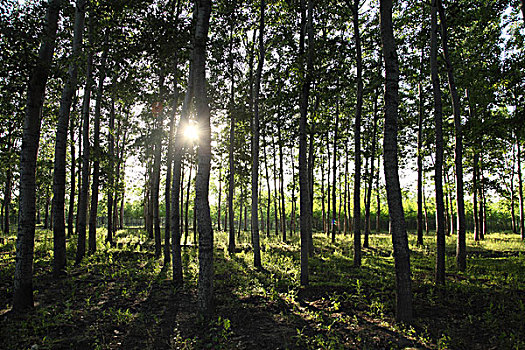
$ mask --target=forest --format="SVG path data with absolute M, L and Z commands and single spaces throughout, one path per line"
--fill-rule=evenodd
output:
M 69 0 L 0 0 L 0 349 L 525 349 L 525 244 L 523 176 L 525 129 L 525 0 Z

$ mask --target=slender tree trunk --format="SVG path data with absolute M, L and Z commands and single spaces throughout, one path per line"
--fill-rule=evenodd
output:
M 355 120 L 354 143 L 355 168 L 354 179 L 354 226 L 354 266 L 361 267 L 361 205 L 361 129 L 361 118 L 363 99 L 362 61 L 361 42 L 359 28 L 359 0 L 354 0 L 353 17 L 354 33 L 356 44 L 357 78 L 357 91 L 356 114 Z
M 517 161 L 518 167 L 517 171 L 518 173 L 518 191 L 519 195 L 520 227 L 520 231 L 521 239 L 524 240 L 525 238 L 525 219 L 524 210 L 523 187 L 522 173 L 521 156 L 521 141 L 517 135 L 517 155 L 518 163 Z
M 78 190 L 77 199 L 77 208 L 74 227 L 75 227 L 75 232 L 78 233 L 78 229 L 79 215 L 81 195 L 82 177 L 82 173 L 83 173 L 82 169 L 83 149 L 82 151 L 83 145 L 82 138 L 83 123 L 82 118 L 83 120 L 82 110 L 79 117 L 78 140 L 78 148 L 79 154 L 77 160 L 78 164 L 77 175 Z M 89 57 L 89 50 L 88 52 L 88 59 Z
M 478 194 L 479 190 L 478 188 L 479 158 L 479 154 L 474 150 L 473 163 L 473 213 L 474 219 L 474 237 L 475 241 L 480 241 L 480 223 L 478 213 Z
M 299 171 L 300 193 L 300 211 L 301 243 L 301 266 L 300 281 L 301 285 L 305 286 L 309 284 L 308 259 L 308 240 L 311 235 L 311 221 L 310 199 L 308 177 L 307 150 L 307 139 L 308 123 L 307 119 L 308 109 L 308 102 L 310 89 L 311 75 L 313 72 L 313 52 L 314 48 L 313 13 L 313 0 L 307 0 L 308 14 L 306 17 L 305 0 L 301 0 L 301 30 L 299 50 L 299 55 L 301 62 L 301 70 L 304 74 L 304 80 L 301 87 L 299 138 Z M 305 33 L 308 32 L 308 43 L 306 71 L 304 65 L 304 59 Z
M 113 197 L 115 184 L 114 179 L 115 163 L 114 165 L 115 150 L 114 152 L 115 142 L 114 134 L 115 132 L 115 105 L 114 97 L 112 97 L 110 111 L 110 115 L 108 135 L 108 153 L 109 158 L 108 161 L 108 165 L 109 169 L 107 174 L 108 178 L 108 191 L 107 214 L 107 231 L 106 242 L 113 246 L 113 234 L 114 230 L 113 213 L 113 209 L 116 204 Z
M 45 206 L 44 225 L 43 229 L 48 229 L 50 228 L 49 217 L 49 212 L 50 204 L 51 200 L 49 192 L 49 187 L 46 186 L 46 193 Z
M 327 225 L 325 228 L 325 232 L 329 237 L 331 230 L 331 219 L 331 189 L 330 182 L 331 158 L 329 140 L 329 132 L 327 132 L 326 135 L 327 160 L 327 215 Z
M 230 116 L 229 155 L 229 166 L 228 201 L 229 223 L 229 234 L 228 251 L 230 255 L 235 253 L 235 244 L 234 211 L 233 207 L 234 205 L 235 179 L 234 146 L 235 148 L 235 125 L 236 121 L 233 109 L 234 109 L 234 85 L 235 83 L 233 49 L 233 21 L 230 30 L 229 57 L 230 81 L 231 85 L 230 90 L 229 112 Z
M 460 271 L 464 271 L 466 268 L 466 224 L 464 202 L 463 164 L 463 150 L 462 135 L 461 114 L 459 98 L 456 88 L 453 69 L 448 48 L 448 38 L 446 18 L 444 8 L 441 0 L 437 0 L 441 25 L 441 34 L 445 62 L 447 69 L 449 88 L 452 98 L 452 104 L 454 116 L 455 136 L 455 160 L 456 186 L 457 228 L 457 238 L 456 261 L 457 266 Z
M 184 227 L 185 237 L 184 242 L 186 245 L 188 234 L 189 236 L 189 203 L 190 203 L 189 199 L 191 187 L 192 176 L 192 172 L 193 164 L 190 163 L 190 167 L 189 171 L 187 184 L 186 189 L 186 196 L 184 218 Z M 195 245 L 198 243 L 194 239 L 193 244 Z M 181 189 L 181 193 L 184 194 L 183 189 Z M 181 209 L 183 206 L 181 202 L 181 204 Z M 195 217 L 195 212 L 194 215 Z
M 483 177 L 482 154 L 479 155 L 480 158 L 479 163 L 479 171 L 478 175 L 480 183 L 479 186 L 478 190 L 479 214 L 479 240 L 483 240 L 484 238 L 485 229 L 484 220 L 483 221 L 484 216 L 483 193 L 484 181 Z
M 99 83 L 97 93 L 94 116 L 94 128 L 93 151 L 93 176 L 91 192 L 91 199 L 89 227 L 88 253 L 93 254 L 96 250 L 96 239 L 97 219 L 98 203 L 100 163 L 101 154 L 102 152 L 100 146 L 100 121 L 102 98 L 103 96 L 104 82 L 106 74 L 107 46 L 102 55 L 101 64 L 99 74 Z M 107 44 L 107 38 L 104 43 Z
M 336 111 L 335 123 L 334 130 L 333 151 L 332 174 L 332 205 L 331 228 L 331 234 L 332 232 L 331 239 L 332 243 L 335 243 L 337 226 L 335 223 L 336 219 L 336 194 L 337 182 L 336 178 L 337 172 L 337 143 L 338 135 L 339 113 L 339 100 L 337 100 Z
M 252 189 L 251 198 L 251 228 L 252 242 L 254 254 L 254 265 L 257 269 L 262 267 L 261 260 L 259 234 L 258 202 L 259 200 L 259 144 L 260 140 L 259 111 L 259 100 L 261 84 L 262 68 L 263 70 L 265 52 L 264 43 L 264 21 L 265 1 L 261 0 L 260 5 L 259 41 L 259 58 L 256 75 L 255 88 L 254 115 L 252 126 L 252 180 L 251 185 Z
M 380 158 L 381 158 L 378 154 L 378 169 L 376 177 L 376 206 L 377 204 L 376 213 L 376 231 L 379 235 L 380 231 L 381 225 L 380 226 L 381 214 L 381 207 L 380 190 L 380 186 L 379 182 L 380 176 Z
M 344 217 L 343 228 L 344 226 L 344 232 L 345 236 L 348 232 L 347 217 L 347 212 L 348 206 L 347 204 L 349 200 L 349 194 L 348 175 L 349 161 L 348 142 L 345 142 L 345 160 L 344 181 L 344 194 L 342 202 L 343 203 Z
M 13 313 L 24 313 L 29 309 L 33 309 L 33 286 L 32 282 L 35 226 L 36 197 L 35 193 L 37 152 L 40 138 L 41 120 L 41 114 L 45 89 L 52 61 L 55 45 L 59 14 L 62 4 L 62 0 L 49 0 L 46 15 L 44 33 L 35 67 L 33 69 L 28 86 L 20 160 L 19 212 L 13 294 Z
M 280 173 L 280 182 L 281 204 L 282 211 L 281 218 L 281 222 L 282 226 L 281 227 L 283 242 L 287 242 L 286 221 L 285 196 L 284 195 L 284 172 L 283 151 L 282 128 L 280 124 L 282 115 L 279 113 L 279 119 L 278 124 L 279 122 L 278 133 L 279 153 Z M 280 104 L 279 106 L 279 112 L 280 110 Z
M 85 9 L 86 0 L 77 0 L 75 14 L 74 35 L 72 43 L 72 52 L 70 58 L 71 62 L 69 66 L 68 76 L 62 92 L 58 117 L 55 144 L 55 154 L 53 184 L 53 236 L 54 247 L 53 250 L 53 274 L 57 276 L 65 274 L 66 256 L 66 245 L 65 218 L 64 214 L 65 206 L 66 166 L 67 137 L 72 100 L 77 88 L 78 59 L 82 48 L 82 38 L 84 29 Z M 74 181 L 72 185 L 74 188 Z
M 366 198 L 365 211 L 365 235 L 364 240 L 363 247 L 368 248 L 369 246 L 370 224 L 370 210 L 371 206 L 372 188 L 375 168 L 374 170 L 375 155 L 376 153 L 377 133 L 378 111 L 378 88 L 376 88 L 374 100 L 374 112 L 373 121 L 372 140 L 370 160 L 370 173 L 368 178 L 368 182 Z
M 10 206 L 11 202 L 12 184 L 12 172 L 11 168 L 9 168 L 6 175 L 6 183 L 3 204 L 3 213 L 4 213 L 2 225 L 3 230 L 6 235 L 9 235 L 10 231 Z
M 517 225 L 515 211 L 515 202 L 514 183 L 515 169 L 516 163 L 515 148 L 513 144 L 512 147 L 512 162 L 510 178 L 510 186 L 511 202 L 510 204 L 511 208 L 512 228 L 512 232 L 516 234 L 517 232 Z
M 69 128 L 71 141 L 70 148 L 71 159 L 70 182 L 70 189 L 69 202 L 67 223 L 68 227 L 67 233 L 67 237 L 70 237 L 73 231 L 74 212 L 74 208 L 76 192 L 76 175 L 75 171 L 76 167 L 76 151 L 74 139 L 75 129 L 75 125 L 74 118 L 70 118 L 70 123 Z
M 274 136 L 272 134 L 272 140 L 274 152 L 273 153 L 273 170 L 274 194 L 273 198 L 274 206 L 275 233 L 276 236 L 278 236 L 280 227 L 279 220 L 279 215 L 280 211 L 279 206 L 278 189 L 277 182 L 278 175 L 279 173 L 277 167 L 277 145 L 276 145 Z
M 423 190 L 423 132 L 424 106 L 424 98 L 422 84 L 424 77 L 424 52 L 425 44 L 421 50 L 420 69 L 418 88 L 419 99 L 418 120 L 417 152 L 417 246 L 423 246 L 424 243 L 423 238 Z
M 321 160 L 320 164 L 321 168 L 321 201 L 322 219 L 323 231 L 326 232 L 326 215 L 325 200 L 325 196 L 324 175 L 324 163 L 325 163 L 323 158 L 321 155 Z
M 208 321 L 211 317 L 213 310 L 213 233 L 208 200 L 211 152 L 210 112 L 207 99 L 206 90 L 205 64 L 206 56 L 206 46 L 211 8 L 211 0 L 196 0 L 197 20 L 195 30 L 194 52 L 195 78 L 195 100 L 197 121 L 202 131 L 199 141 L 198 154 L 198 163 L 195 188 L 196 192 L 195 203 L 199 236 L 199 268 L 198 291 L 198 305 L 200 314 Z
M 399 85 L 399 69 L 392 20 L 392 0 L 380 0 L 380 16 L 382 40 L 386 74 L 385 89 L 385 115 L 384 138 L 384 165 L 389 212 L 391 224 L 396 276 L 396 320 L 404 322 L 409 322 L 413 319 L 410 262 L 408 242 L 399 181 L 398 168 L 397 126 L 399 97 L 398 93 Z
M 182 233 L 180 220 L 181 214 L 180 199 L 181 195 L 181 169 L 183 152 L 183 129 L 188 122 L 189 113 L 193 96 L 194 83 L 193 60 L 191 60 L 186 91 L 179 121 L 173 144 L 173 177 L 171 191 L 171 205 L 170 222 L 172 242 L 172 257 L 173 281 L 176 286 L 181 286 L 183 282 L 182 267 L 181 244 L 181 235 Z M 194 13 L 194 20 L 196 20 L 196 10 Z
M 308 252 L 311 257 L 314 253 L 313 236 L 312 230 L 313 222 L 313 192 L 314 178 L 313 174 L 314 166 L 314 136 L 314 132 L 310 132 L 308 163 L 308 181 L 309 185 L 310 205 L 309 209 L 310 211 L 309 217 L 310 216 L 311 225 L 308 238 Z M 283 216 L 282 221 L 284 227 L 285 223 L 285 219 Z M 314 116 L 317 105 L 316 101 L 316 107 L 314 107 Z M 313 124 L 310 129 L 314 129 Z M 314 120 L 315 116 L 311 119 Z M 281 171 L 282 173 L 282 166 Z M 284 213 L 284 207 L 283 210 Z
M 265 165 L 265 174 L 267 185 L 267 200 L 266 221 L 266 236 L 269 237 L 270 233 L 270 221 L 271 199 L 271 192 L 269 176 L 268 165 L 268 159 L 266 149 L 266 143 L 263 148 L 263 153 Z
M 93 65 L 93 53 L 91 48 L 94 43 L 93 38 L 93 20 L 91 14 L 89 20 L 88 32 L 89 42 L 87 58 L 86 83 L 84 91 L 82 113 L 82 173 L 80 194 L 77 211 L 77 239 L 76 264 L 79 264 L 85 256 L 86 244 L 86 229 L 88 208 L 89 188 L 90 158 L 90 146 L 89 137 L 91 90 L 94 83 L 92 75 Z
M 294 148 L 292 147 L 291 146 L 290 150 L 292 169 L 292 212 L 290 215 L 290 235 L 294 234 L 295 236 L 295 228 L 297 220 L 296 219 L 297 205 L 295 195 L 295 166 L 294 161 L 295 163 L 294 154 Z
M 152 201 L 152 209 L 154 230 L 155 248 L 155 257 L 158 258 L 162 255 L 162 242 L 160 225 L 159 204 L 160 181 L 162 149 L 162 127 L 164 116 L 162 109 L 164 97 L 164 86 L 165 74 L 162 68 L 159 75 L 159 95 L 158 97 L 160 105 L 160 111 L 156 111 L 154 116 L 156 120 L 156 129 L 154 132 L 154 137 L 155 147 L 153 169 L 153 182 L 151 199 Z
M 445 285 L 445 220 L 443 190 L 443 149 L 442 114 L 442 103 L 437 60 L 438 50 L 438 44 L 437 40 L 438 30 L 437 22 L 438 0 L 432 0 L 431 25 L 431 51 L 430 60 L 432 79 L 434 103 L 434 111 L 436 143 L 436 153 L 434 178 L 435 182 L 436 202 L 436 235 L 437 239 L 436 248 L 437 249 L 436 260 L 435 278 L 438 285 Z
M 218 201 L 217 220 L 217 230 L 220 231 L 221 231 L 221 210 L 222 190 L 222 164 L 219 168 L 219 182 L 218 197 Z

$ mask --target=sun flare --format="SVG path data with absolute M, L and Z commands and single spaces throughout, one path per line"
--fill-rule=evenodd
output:
M 184 135 L 187 140 L 192 141 L 192 142 L 197 140 L 199 136 L 199 132 L 197 126 L 194 124 L 189 124 L 185 127 L 184 131 Z

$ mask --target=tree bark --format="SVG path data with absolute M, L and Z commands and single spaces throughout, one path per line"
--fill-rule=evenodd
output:
M 283 149 L 282 131 L 281 123 L 281 118 L 282 116 L 280 112 L 280 103 L 279 105 L 278 128 L 277 132 L 278 136 L 279 155 L 280 173 L 279 171 L 280 177 L 280 182 L 281 204 L 281 227 L 283 242 L 287 242 L 286 221 L 285 196 L 284 193 L 284 174 Z
M 525 238 L 525 220 L 524 209 L 523 186 L 522 174 L 521 153 L 521 142 L 518 136 L 516 136 L 517 140 L 517 148 L 518 170 L 517 168 L 518 174 L 518 191 L 519 195 L 520 227 L 520 231 L 521 239 L 524 240 Z
M 479 166 L 479 154 L 474 150 L 473 163 L 473 205 L 474 233 L 474 237 L 475 241 L 480 241 L 480 222 L 478 212 L 478 196 L 479 188 L 478 190 Z
M 442 125 L 442 103 L 439 76 L 437 59 L 438 51 L 438 44 L 437 40 L 438 30 L 437 22 L 438 0 L 432 0 L 431 21 L 431 48 L 430 61 L 434 102 L 434 111 L 436 146 L 436 154 L 434 174 L 436 202 L 436 257 L 435 278 L 437 285 L 444 285 L 445 281 L 445 220 L 443 190 L 443 146 L 444 148 Z
M 448 48 L 448 38 L 446 18 L 444 8 L 441 0 L 437 0 L 441 25 L 443 50 L 448 77 L 449 88 L 452 98 L 452 104 L 454 117 L 455 135 L 455 161 L 456 183 L 456 196 L 457 218 L 457 236 L 456 263 L 459 270 L 463 272 L 466 268 L 466 223 L 464 203 L 463 161 L 463 152 L 461 114 L 459 97 L 456 88 L 453 69 Z
M 396 320 L 409 323 L 413 319 L 410 262 L 408 243 L 398 171 L 397 125 L 399 97 L 398 91 L 399 87 L 399 70 L 395 39 L 394 39 L 392 19 L 392 0 L 380 0 L 380 22 L 386 75 L 385 86 L 385 100 L 384 153 L 384 168 L 387 190 L 387 196 L 392 232 L 396 277 Z
M 162 151 L 162 128 L 164 116 L 164 113 L 161 108 L 154 116 L 156 120 L 156 129 L 154 132 L 154 136 L 155 148 L 153 166 L 153 182 L 151 199 L 152 201 L 154 233 L 155 247 L 155 257 L 158 258 L 162 255 L 162 244 L 160 224 L 159 205 L 160 179 Z M 159 74 L 159 102 L 163 107 L 164 94 L 165 96 L 164 87 L 165 74 L 162 67 Z
M 54 52 L 60 9 L 62 5 L 62 0 L 49 0 L 46 14 L 44 34 L 40 45 L 38 57 L 30 78 L 28 86 L 20 159 L 19 215 L 16 249 L 13 296 L 13 313 L 24 313 L 33 307 L 33 286 L 32 282 L 35 226 L 36 196 L 35 192 L 36 176 L 36 164 L 41 126 L 41 114 L 45 89 Z
M 258 202 L 259 198 L 259 140 L 260 136 L 259 115 L 259 101 L 261 84 L 262 68 L 263 70 L 265 52 L 264 43 L 264 21 L 265 1 L 261 0 L 260 5 L 259 41 L 259 59 L 256 74 L 255 89 L 254 112 L 254 117 L 252 125 L 252 172 L 251 185 L 252 189 L 251 198 L 251 231 L 254 256 L 254 266 L 257 268 L 262 268 L 261 260 L 259 234 Z
M 114 176 L 115 167 L 114 160 L 115 154 L 114 150 L 115 146 L 115 140 L 114 136 L 115 130 L 115 105 L 114 97 L 112 97 L 110 111 L 110 116 L 108 134 L 108 157 L 109 155 L 108 164 L 108 170 L 107 175 L 108 179 L 107 218 L 107 231 L 106 242 L 113 246 L 114 221 L 113 223 L 113 211 L 116 201 L 114 201 L 114 189 L 115 185 Z
M 300 200 L 301 254 L 301 264 L 300 281 L 301 285 L 305 286 L 309 284 L 308 259 L 308 241 L 311 234 L 311 221 L 310 199 L 308 177 L 307 150 L 307 137 L 308 123 L 307 119 L 308 109 L 308 102 L 310 89 L 311 75 L 313 72 L 313 52 L 314 48 L 313 15 L 313 0 L 308 0 L 308 14 L 306 17 L 305 0 L 301 0 L 301 29 L 299 55 L 301 62 L 301 69 L 303 76 L 303 80 L 301 88 L 300 113 L 299 136 L 299 171 L 300 193 Z M 305 32 L 308 32 L 308 43 L 306 71 L 304 65 L 304 58 Z
M 86 244 L 86 230 L 88 206 L 89 188 L 90 158 L 89 128 L 91 92 L 93 84 L 92 69 L 93 71 L 93 52 L 91 47 L 94 43 L 93 38 L 93 20 L 91 14 L 89 20 L 88 32 L 89 42 L 87 58 L 86 81 L 86 85 L 84 91 L 82 113 L 82 172 L 80 193 L 77 211 L 77 239 L 76 264 L 79 264 L 85 256 Z
M 100 121 L 101 109 L 104 85 L 106 74 L 107 46 L 103 51 L 99 74 L 99 81 L 95 106 L 94 119 L 93 157 L 93 175 L 91 193 L 91 200 L 89 226 L 88 253 L 93 254 L 96 250 L 96 237 L 97 221 L 98 201 L 99 185 L 100 181 L 99 177 L 100 169 L 100 158 L 102 152 L 100 146 Z M 107 44 L 107 38 L 104 43 Z
M 67 137 L 72 100 L 77 88 L 77 75 L 79 63 L 79 58 L 82 47 L 82 40 L 84 28 L 85 10 L 86 0 L 77 0 L 75 12 L 74 35 L 72 42 L 72 52 L 70 58 L 71 62 L 69 66 L 68 76 L 63 89 L 59 108 L 55 144 L 55 154 L 53 184 L 53 240 L 54 244 L 53 253 L 53 274 L 57 276 L 65 274 L 66 252 L 65 215 L 64 216 L 65 205 L 66 165 Z
M 201 133 L 198 142 L 198 163 L 195 187 L 196 191 L 195 204 L 197 219 L 197 226 L 199 234 L 199 267 L 198 290 L 198 308 L 200 313 L 205 320 L 210 320 L 213 310 L 213 232 L 208 199 L 211 153 L 211 143 L 210 112 L 206 92 L 205 62 L 206 58 L 206 46 L 211 8 L 211 0 L 196 0 L 195 4 L 197 13 L 197 19 L 195 29 L 193 60 L 194 64 L 196 117 Z
M 181 213 L 180 203 L 181 187 L 181 170 L 183 151 L 183 129 L 188 122 L 189 113 L 193 96 L 194 84 L 193 59 L 191 59 L 186 93 L 183 104 L 181 109 L 181 113 L 173 145 L 173 177 L 171 191 L 171 213 L 170 222 L 172 242 L 172 254 L 173 280 L 175 285 L 181 286 L 183 282 L 182 267 L 181 244 L 181 225 L 180 221 Z M 195 11 L 194 18 L 197 16 Z
M 424 242 L 423 237 L 423 189 L 422 190 L 423 182 L 423 130 L 424 108 L 424 98 L 422 84 L 424 77 L 424 50 L 425 46 L 424 44 L 421 50 L 420 69 L 418 88 L 419 101 L 418 118 L 417 152 L 417 246 L 423 246 Z
M 381 209 L 380 188 L 379 182 L 380 176 L 380 155 L 378 155 L 378 162 L 376 180 L 376 232 L 380 234 L 380 230 L 381 224 L 380 226 L 381 213 Z
M 370 174 L 369 174 L 366 198 L 365 209 L 365 229 L 363 247 L 367 248 L 369 247 L 370 223 L 370 210 L 371 206 L 372 188 L 375 168 L 374 170 L 375 155 L 376 153 L 377 133 L 378 111 L 378 88 L 376 88 L 374 100 L 374 110 L 373 121 L 372 140 L 370 160 Z
M 228 194 L 229 230 L 228 252 L 231 255 L 235 253 L 235 238 L 234 215 L 234 208 L 235 176 L 234 147 L 235 149 L 235 127 L 236 119 L 233 111 L 234 105 L 234 88 L 235 80 L 234 69 L 233 46 L 233 21 L 230 30 L 229 57 L 230 81 L 231 85 L 230 90 L 229 113 L 230 117 L 229 154 L 229 171 Z
M 74 139 L 75 131 L 75 125 L 74 118 L 70 118 L 70 122 L 69 129 L 71 141 L 70 148 L 71 159 L 70 182 L 70 189 L 69 202 L 67 224 L 68 228 L 67 233 L 67 237 L 70 237 L 73 231 L 74 211 L 74 207 L 76 192 L 76 162 L 76 151 Z M 72 104 L 75 105 L 76 103 Z
M 336 239 L 336 235 L 337 225 L 335 224 L 336 220 L 336 199 L 337 177 L 336 179 L 337 171 L 337 143 L 338 135 L 339 113 L 339 100 L 337 100 L 336 105 L 336 111 L 334 131 L 333 150 L 332 175 L 332 194 L 331 198 L 332 202 L 331 230 L 331 241 L 333 245 Z
M 354 223 L 353 227 L 354 235 L 354 266 L 361 267 L 361 205 L 361 129 L 361 118 L 363 99 L 362 61 L 361 44 L 359 29 L 359 20 L 358 16 L 359 8 L 359 0 L 354 0 L 353 17 L 354 33 L 356 44 L 357 81 L 357 90 L 356 113 L 355 121 L 354 142 L 355 169 L 354 178 L 354 209 Z

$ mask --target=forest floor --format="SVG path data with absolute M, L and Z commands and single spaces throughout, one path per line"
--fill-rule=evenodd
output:
M 183 249 L 185 287 L 177 289 L 173 287 L 170 267 L 162 266 L 162 258 L 155 260 L 153 243 L 139 230 L 119 230 L 115 249 L 103 244 L 100 238 L 98 251 L 78 266 L 73 265 L 76 237 L 68 240 L 69 262 L 66 277 L 57 281 L 51 274 L 52 232 L 37 229 L 34 284 L 36 308 L 29 315 L 18 319 L 9 312 L 12 299 L 12 279 L 14 268 L 14 238 L 0 243 L 0 348 L 5 349 L 388 349 L 525 349 L 525 246 L 516 234 L 489 234 L 483 242 L 468 241 L 468 269 L 460 273 L 455 267 L 455 237 L 447 237 L 447 276 L 445 289 L 436 287 L 433 281 L 435 237 L 425 236 L 425 247 L 415 247 L 415 236 L 410 235 L 415 320 L 411 326 L 396 323 L 394 319 L 395 279 L 390 235 L 374 233 L 370 240 L 371 248 L 363 249 L 363 266 L 355 269 L 352 262 L 352 236 L 339 235 L 334 245 L 324 234 L 314 234 L 315 254 L 310 260 L 311 284 L 305 288 L 299 286 L 299 260 L 298 236 L 292 236 L 289 243 L 282 243 L 274 236 L 262 239 L 263 271 L 255 270 L 246 232 L 238 241 L 238 252 L 232 259 L 226 252 L 226 233 L 216 232 L 215 275 L 215 315 L 213 323 L 203 325 L 196 316 L 197 252 L 191 244 Z M 99 230 L 99 238 L 104 236 L 104 230 Z

